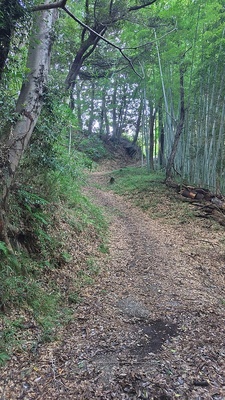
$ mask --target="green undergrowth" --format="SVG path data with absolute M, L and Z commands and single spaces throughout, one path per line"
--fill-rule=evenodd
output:
M 112 171 L 109 176 L 109 182 L 111 177 L 115 178 L 112 184 L 108 183 L 108 188 L 114 191 L 118 194 L 125 196 L 131 200 L 136 205 L 150 214 L 152 218 L 162 218 L 165 222 L 172 223 L 178 223 L 182 224 L 188 222 L 190 218 L 194 217 L 193 210 L 190 205 L 184 202 L 180 201 L 176 193 L 173 189 L 166 186 L 165 182 L 165 176 L 163 172 L 159 171 L 148 172 L 146 167 L 127 167 Z
M 12 255 L 5 250 L 1 250 L 1 264 L 0 276 L 1 284 L 0 288 L 1 302 L 1 320 L 0 343 L 0 365 L 9 359 L 13 349 L 24 351 L 32 347 L 30 340 L 33 335 L 32 343 L 43 343 L 53 339 L 56 326 L 60 320 L 59 309 L 60 311 L 60 293 L 53 282 L 44 283 L 43 275 L 49 270 L 50 266 L 44 265 L 43 259 L 41 262 L 36 261 L 25 252 L 19 251 Z M 4 247 L 1 241 L 1 249 Z M 28 330 L 30 326 L 32 331 Z
M 89 261 L 100 255 L 107 253 L 106 233 L 107 225 L 100 210 L 82 194 L 82 187 L 85 183 L 85 172 L 92 170 L 99 159 L 108 155 L 103 144 L 98 138 L 84 132 L 80 134 L 75 114 L 65 102 L 64 94 L 60 92 L 54 81 L 50 79 L 42 100 L 43 104 L 42 111 L 31 137 L 30 141 L 17 170 L 11 191 L 7 212 L 8 238 L 13 249 L 13 253 L 9 250 L 4 242 L 0 242 L 0 364 L 6 362 L 13 350 L 30 351 L 35 352 L 39 344 L 55 339 L 60 333 L 60 329 L 73 317 L 77 301 L 81 298 L 83 286 L 92 283 L 100 269 L 97 262 Z M 3 122 L 9 118 L 9 112 Z M 6 102 L 13 109 L 13 104 Z
M 82 171 L 86 166 L 74 157 L 61 164 L 60 168 L 48 170 L 42 168 L 37 176 L 29 175 L 29 169 L 19 180 L 11 194 L 9 218 L 9 236 L 14 252 L 10 252 L 4 242 L 0 242 L 0 311 L 1 315 L 0 324 L 0 365 L 6 363 L 13 351 L 31 351 L 35 352 L 40 344 L 57 339 L 63 326 L 69 322 L 74 315 L 76 305 L 82 298 L 82 288 L 93 283 L 101 269 L 95 259 L 97 253 L 107 254 L 107 224 L 99 208 L 82 194 L 82 185 L 85 181 L 85 176 Z M 70 288 L 66 291 L 64 283 L 67 268 L 71 270 Z M 85 247 L 93 248 L 93 255 Z

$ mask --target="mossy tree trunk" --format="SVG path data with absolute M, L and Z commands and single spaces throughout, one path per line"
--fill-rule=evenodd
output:
M 4 240 L 10 249 L 10 244 L 7 235 L 7 213 L 8 195 L 15 176 L 16 171 L 22 156 L 27 146 L 40 114 L 43 102 L 44 93 L 45 93 L 50 63 L 50 58 L 52 39 L 52 28 L 57 15 L 57 10 L 53 9 L 49 10 L 39 11 L 34 13 L 34 19 L 27 59 L 27 69 L 29 72 L 22 86 L 16 107 L 17 120 L 2 140 L 0 151 L 0 167 L 1 165 L 0 176 L 0 240 Z

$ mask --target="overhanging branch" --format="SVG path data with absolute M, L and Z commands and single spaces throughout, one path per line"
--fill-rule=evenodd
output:
M 31 10 L 34 11 L 39 11 L 52 9 L 57 8 L 61 8 L 65 7 L 67 0 L 62 0 L 60 1 L 48 4 L 44 4 L 32 7 Z
M 119 51 L 121 54 L 127 61 L 132 69 L 141 79 L 143 78 L 136 70 L 130 58 L 126 55 L 121 47 L 106 39 L 101 35 L 79 19 L 66 8 L 66 6 L 67 0 L 59 0 L 61 1 L 36 6 L 31 9 L 33 11 L 39 11 L 52 9 L 56 8 L 60 8 L 64 10 L 69 16 L 86 30 L 95 35 L 96 38 L 103 40 L 103 41 Z M 138 10 L 149 6 L 156 2 L 156 0 L 152 0 L 144 4 L 135 6 L 128 8 L 129 12 Z M 111 1 L 110 6 L 111 8 L 112 2 L 112 1 Z
M 125 55 L 127 54 L 124 54 L 123 49 L 112 42 L 105 38 L 83 22 L 72 14 L 65 6 L 61 8 L 74 20 L 84 28 L 97 37 L 102 40 L 106 43 L 118 50 L 119 50 L 122 55 L 128 62 L 132 69 L 141 79 L 143 78 L 135 69 L 130 58 Z

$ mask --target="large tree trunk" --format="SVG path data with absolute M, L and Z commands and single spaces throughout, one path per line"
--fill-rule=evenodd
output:
M 40 115 L 50 64 L 50 55 L 52 40 L 52 28 L 57 15 L 57 11 L 53 9 L 35 13 L 33 26 L 28 53 L 27 68 L 30 71 L 24 82 L 17 102 L 16 109 L 18 116 L 16 123 L 12 127 L 10 133 L 4 139 L 0 149 L 0 159 L 1 171 L 0 180 L 0 239 L 5 240 L 8 245 L 6 219 L 8 195 L 11 186 L 19 163 L 24 152 L 27 146 L 34 128 Z M 50 3 L 46 0 L 46 4 Z

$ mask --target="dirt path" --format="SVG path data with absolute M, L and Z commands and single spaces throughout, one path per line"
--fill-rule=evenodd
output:
M 225 399 L 225 370 L 224 311 L 225 307 L 224 280 L 225 271 L 224 262 L 221 257 L 221 249 L 217 245 L 192 233 L 191 227 L 184 231 L 160 224 L 122 198 L 109 191 L 105 192 L 94 186 L 86 190 L 96 203 L 103 207 L 110 222 L 109 254 L 102 262 L 102 271 L 95 283 L 84 290 L 84 300 L 77 306 L 76 313 L 61 341 L 45 346 L 40 350 L 38 358 L 31 358 L 21 364 L 20 372 L 17 377 L 12 373 L 5 380 L 1 399 L 72 399 L 76 400 L 145 399 L 185 399 L 190 400 Z M 104 182 L 103 176 L 95 174 L 95 182 Z M 17 364 L 20 356 L 16 355 L 14 360 Z

